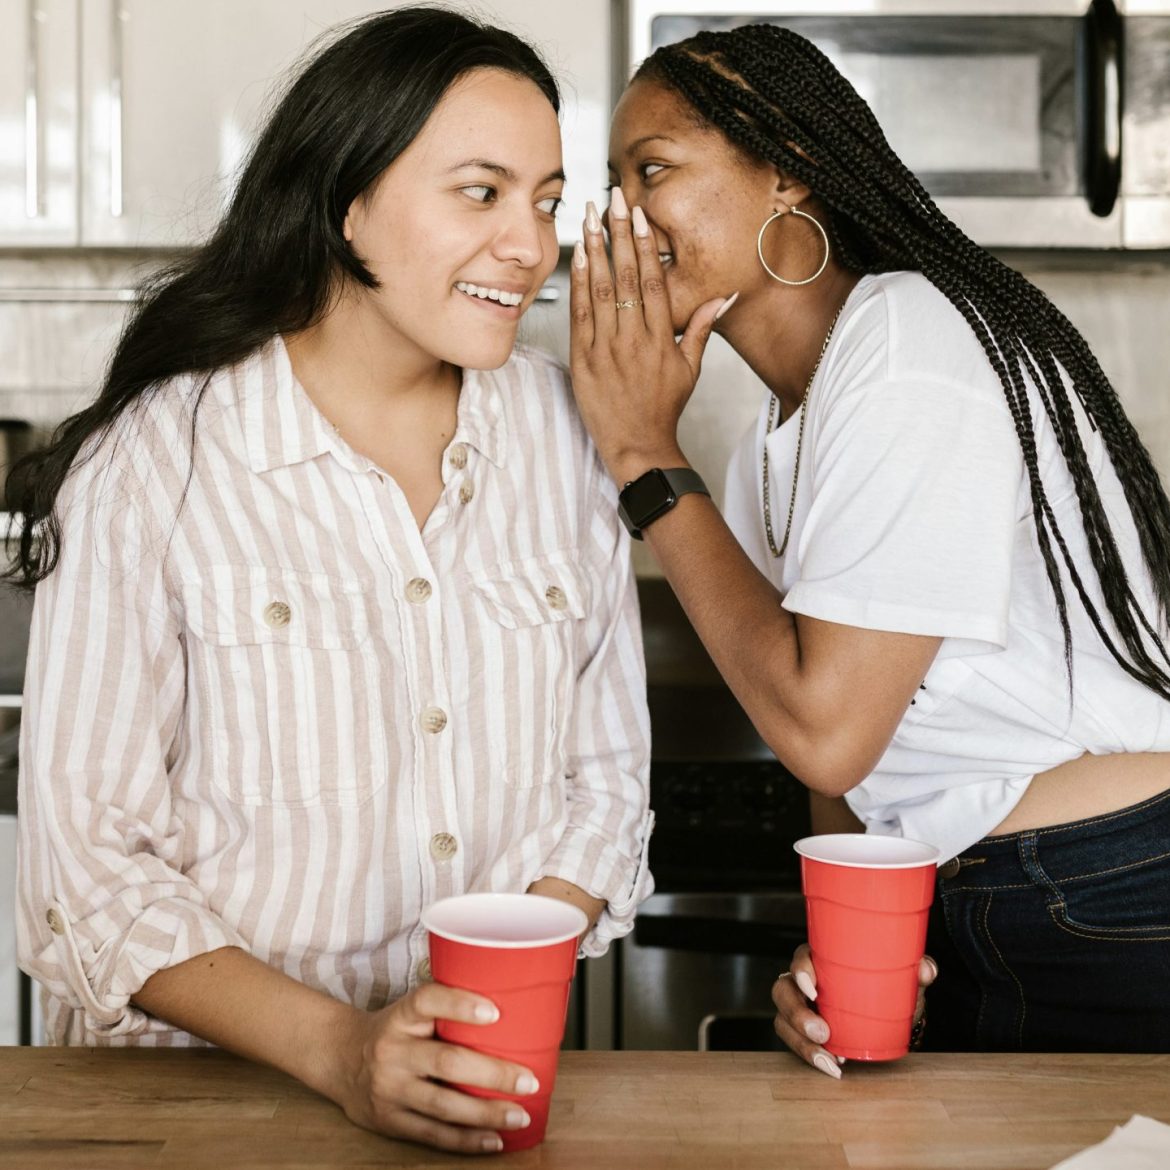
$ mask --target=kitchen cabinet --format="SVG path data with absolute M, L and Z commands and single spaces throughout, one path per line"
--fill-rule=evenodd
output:
M 77 66 L 78 37 L 77 0 L 0 0 L 0 247 L 38 247 L 77 244 L 79 230 L 77 188 L 77 137 L 78 113 Z
M 223 207 L 258 127 L 286 73 L 318 36 L 335 24 L 388 6 L 367 0 L 201 0 L 0 0 L 3 121 L 26 131 L 6 134 L 0 177 L 0 246 L 185 247 L 202 241 Z M 559 231 L 564 244 L 577 238 L 586 198 L 595 198 L 605 183 L 605 148 L 610 92 L 610 0 L 581 0 L 569 7 L 538 0 L 489 0 L 474 5 L 476 13 L 499 22 L 539 45 L 564 85 L 563 129 L 570 188 Z M 44 223 L 29 217 L 37 182 L 43 189 Z

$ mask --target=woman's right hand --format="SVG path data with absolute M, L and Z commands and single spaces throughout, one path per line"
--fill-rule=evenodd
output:
M 772 998 L 777 1011 L 774 1023 L 775 1033 L 792 1051 L 818 1070 L 834 1078 L 840 1078 L 843 1059 L 835 1057 L 823 1047 L 831 1035 L 827 1022 L 809 1006 L 817 998 L 816 975 L 808 945 L 803 944 L 795 950 L 789 970 L 777 978 L 772 988 Z M 938 970 L 933 959 L 924 955 L 919 967 L 919 989 L 914 1021 L 918 1022 L 924 1011 L 924 990 L 937 978 Z
M 461 1153 L 493 1153 L 502 1149 L 497 1131 L 523 1129 L 529 1122 L 527 1112 L 513 1100 L 482 1099 L 448 1086 L 457 1083 L 504 1093 L 528 1095 L 540 1088 L 530 1070 L 436 1039 L 435 1022 L 442 1019 L 480 1025 L 494 1023 L 499 1013 L 490 1000 L 466 991 L 430 983 L 421 985 L 396 1002 L 376 1012 L 354 1011 L 349 1026 L 339 1038 L 341 1075 L 332 1096 L 353 1123 L 384 1135 Z

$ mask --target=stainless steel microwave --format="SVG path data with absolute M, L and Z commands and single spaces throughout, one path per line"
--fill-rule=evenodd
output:
M 974 239 L 989 247 L 1170 248 L 1170 0 L 726 0 L 628 0 L 630 71 L 652 50 L 705 29 L 718 30 L 756 22 L 776 23 L 808 37 L 830 57 L 871 105 L 894 148 L 950 216 Z

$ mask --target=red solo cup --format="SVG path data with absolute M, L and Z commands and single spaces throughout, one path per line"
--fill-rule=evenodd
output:
M 830 1040 L 823 1046 L 834 1055 L 856 1060 L 879 1061 L 896 1059 L 907 1054 L 917 997 L 919 964 L 925 949 L 928 914 L 933 897 L 939 852 L 933 846 L 903 838 L 862 834 L 830 834 L 801 839 L 793 846 L 801 857 L 802 884 L 807 906 L 809 943 L 816 972 L 817 1009 L 830 1027 Z
M 570 987 L 575 970 L 579 938 L 589 924 L 583 911 L 562 901 L 539 895 L 482 893 L 446 898 L 423 911 L 422 922 L 428 931 L 432 974 L 435 982 L 475 992 L 491 1000 L 499 1010 L 499 1021 L 485 1026 L 445 1020 L 435 1022 L 439 1039 L 529 1068 L 539 1081 L 538 1093 L 525 1096 L 506 1094 L 467 1085 L 453 1086 L 478 1097 L 516 1100 L 529 1114 L 532 1124 L 519 1131 L 499 1131 L 505 1153 L 538 1145 L 544 1137 L 567 1013 Z

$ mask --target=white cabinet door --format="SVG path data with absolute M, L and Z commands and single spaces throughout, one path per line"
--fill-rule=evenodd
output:
M 77 138 L 77 62 L 78 0 L 0 0 L 0 147 L 0 247 L 34 247 L 77 244 L 78 238 Z
M 338 22 L 389 6 L 365 0 L 218 0 L 82 0 L 82 242 L 90 246 L 179 246 L 200 242 L 216 220 L 278 83 L 315 37 Z M 538 44 L 565 85 L 566 169 L 570 177 L 568 206 L 562 212 L 560 232 L 564 243 L 577 238 L 585 199 L 594 197 L 605 182 L 605 138 L 609 104 L 609 0 L 582 0 L 570 6 L 535 0 L 490 0 L 475 6 L 487 19 L 496 19 Z
M 202 0 L 82 0 L 82 241 L 89 246 L 181 246 L 202 240 L 221 210 L 274 81 L 318 29 L 298 13 L 301 5 L 280 0 Z

